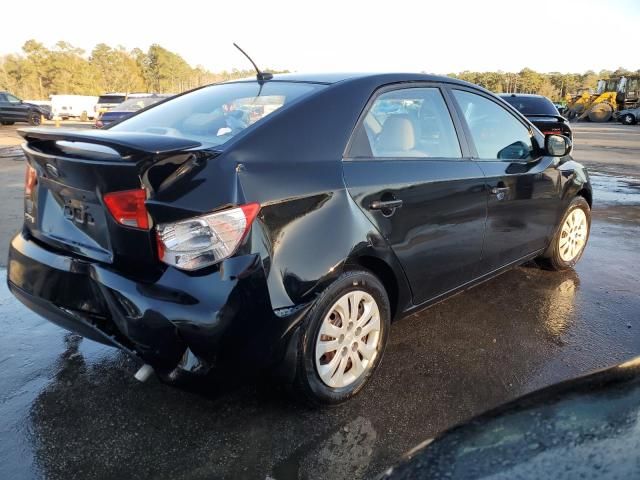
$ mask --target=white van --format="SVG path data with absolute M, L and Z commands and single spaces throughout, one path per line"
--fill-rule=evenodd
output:
M 52 115 L 55 118 L 65 119 L 72 118 L 79 118 L 94 119 L 95 115 L 95 106 L 98 101 L 98 96 L 72 95 L 50 95 Z

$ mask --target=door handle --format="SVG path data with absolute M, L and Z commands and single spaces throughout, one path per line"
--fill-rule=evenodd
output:
M 400 199 L 394 199 L 392 200 L 388 200 L 384 201 L 380 200 L 374 201 L 370 204 L 369 209 L 374 210 L 393 210 L 402 207 L 404 201 Z

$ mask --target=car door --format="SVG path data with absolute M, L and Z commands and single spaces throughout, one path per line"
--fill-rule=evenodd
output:
M 11 121 L 28 121 L 29 113 L 29 106 L 25 104 L 18 98 L 11 94 L 7 93 L 5 95 L 7 100 L 6 107 L 5 107 L 8 113 L 9 119 Z
M 388 242 L 404 269 L 412 290 L 414 303 L 419 304 L 443 294 L 473 279 L 480 260 L 487 207 L 484 177 L 479 165 L 471 160 L 464 138 L 457 135 L 460 126 L 448 107 L 441 88 L 435 84 L 409 84 L 380 90 L 372 99 L 355 130 L 343 162 L 345 182 L 351 196 Z
M 529 124 L 500 103 L 495 98 L 478 91 L 456 87 L 451 90 L 476 162 L 485 174 L 488 197 L 488 213 L 481 273 L 488 273 L 545 248 L 548 244 L 558 214 L 561 176 L 557 168 L 558 160 L 544 155 L 543 149 L 538 146 Z

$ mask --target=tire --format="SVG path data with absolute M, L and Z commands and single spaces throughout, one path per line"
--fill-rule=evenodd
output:
M 38 112 L 33 111 L 29 113 L 28 122 L 30 125 L 35 126 L 39 126 L 41 123 L 41 114 Z
M 587 201 L 583 197 L 577 196 L 571 201 L 553 238 L 551 243 L 543 256 L 537 259 L 538 264 L 547 269 L 557 271 L 565 270 L 573 268 L 581 258 L 587 245 L 590 233 L 591 221 L 591 210 Z M 578 223 L 582 224 L 582 220 L 584 220 L 584 228 L 577 226 L 572 226 L 568 224 L 571 217 L 574 224 Z M 571 243 L 576 246 L 572 251 Z M 579 209 L 582 213 L 573 213 Z M 573 228 L 573 233 L 568 232 Z
M 606 102 L 602 102 L 595 105 L 591 107 L 588 113 L 588 117 L 591 122 L 599 123 L 603 123 L 609 121 L 613 114 L 613 108 L 610 104 Z
M 10 121 L 3 121 L 1 122 L 0 122 L 1 124 L 7 126 L 12 125 L 16 122 Z
M 625 125 L 633 125 L 637 123 L 637 121 L 634 115 L 628 113 L 628 114 L 623 115 L 621 118 L 621 123 Z
M 315 405 L 336 405 L 350 399 L 362 390 L 380 363 L 386 346 L 390 322 L 390 306 L 387 293 L 379 280 L 369 271 L 355 270 L 344 273 L 319 295 L 303 322 L 298 342 L 296 365 L 296 375 L 293 386 L 296 393 L 308 403 Z M 325 355 L 319 356 L 322 345 L 332 344 L 337 341 L 335 351 L 328 346 Z M 352 302 L 358 302 L 355 316 L 350 318 Z M 366 321 L 366 310 L 371 313 L 371 319 Z M 360 337 L 365 329 L 370 331 L 364 337 Z M 334 362 L 336 366 L 333 376 L 331 373 Z M 374 304 L 377 308 L 378 322 L 376 319 Z M 321 373 L 320 368 L 326 364 L 326 369 Z M 326 335 L 328 331 L 336 336 Z M 372 358 L 369 361 L 364 353 Z M 358 326 L 358 320 L 364 323 Z

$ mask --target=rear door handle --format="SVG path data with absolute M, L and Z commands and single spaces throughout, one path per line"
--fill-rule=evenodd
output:
M 400 199 L 395 199 L 393 200 L 388 200 L 384 201 L 378 200 L 371 203 L 369 207 L 372 210 L 391 210 L 402 207 L 404 201 Z

